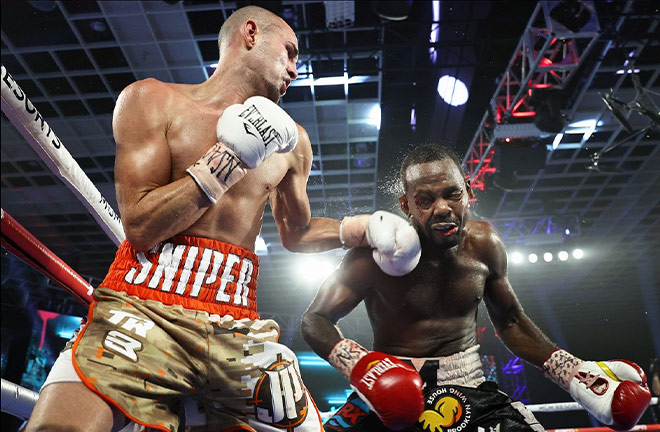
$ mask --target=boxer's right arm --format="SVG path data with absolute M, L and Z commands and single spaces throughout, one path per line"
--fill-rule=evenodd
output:
M 137 250 L 146 251 L 159 242 L 185 230 L 198 220 L 212 203 L 189 175 L 170 183 L 171 165 L 171 155 L 166 136 L 169 125 L 169 120 L 163 110 L 169 94 L 164 85 L 154 80 L 145 80 L 131 84 L 120 95 L 113 114 L 113 132 L 116 143 L 115 178 L 116 193 L 120 212 L 127 239 Z
M 380 272 L 368 248 L 351 249 L 346 255 L 339 268 L 322 285 L 309 308 L 303 315 L 301 328 L 304 339 L 317 354 L 325 359 L 340 372 L 389 429 L 400 430 L 410 426 L 419 418 L 424 407 L 421 378 L 414 368 L 392 356 L 379 352 L 370 352 L 351 339 L 344 339 L 337 325 L 338 320 L 350 313 L 366 296 L 372 288 L 373 281 Z
M 371 257 L 371 250 L 365 248 L 350 249 L 344 257 L 338 269 L 323 282 L 312 302 L 302 317 L 301 330 L 303 337 L 308 344 L 320 357 L 327 359 L 333 348 L 343 337 L 339 328 L 336 324 L 342 318 L 349 314 L 366 296 L 372 288 L 374 276 L 379 270 Z

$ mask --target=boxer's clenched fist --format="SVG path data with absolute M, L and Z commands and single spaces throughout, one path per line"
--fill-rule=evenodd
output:
M 235 104 L 226 108 L 217 123 L 216 130 L 218 142 L 208 150 L 206 154 L 186 170 L 213 204 L 234 184 L 246 174 L 246 169 L 254 169 L 275 152 L 285 153 L 294 149 L 298 140 L 298 130 L 294 121 L 279 106 L 268 99 L 260 96 L 249 97 L 243 104 Z
M 392 356 L 379 352 L 369 352 L 351 339 L 343 339 L 335 345 L 328 358 L 329 362 L 350 381 L 352 387 L 377 415 L 386 427 L 393 430 L 402 430 L 414 424 L 419 418 L 424 408 L 424 399 L 422 391 L 423 383 L 420 376 L 414 368 Z
M 416 230 L 404 219 L 394 214 L 383 211 L 378 211 L 371 215 L 362 215 L 344 218 L 340 226 L 340 239 L 347 248 L 369 246 L 373 248 L 373 258 L 380 268 L 387 274 L 393 276 L 401 276 L 407 274 L 415 268 L 421 256 L 421 244 Z
M 627 430 L 634 427 L 650 403 L 651 396 L 643 370 L 635 363 L 625 360 L 597 361 L 583 361 L 562 350 L 556 350 L 544 364 L 543 368 L 546 375 L 570 393 L 575 400 L 602 423 L 616 430 Z

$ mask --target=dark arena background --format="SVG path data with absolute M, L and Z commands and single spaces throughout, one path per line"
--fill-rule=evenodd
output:
M 3 88 L 9 73 L 111 207 L 117 212 L 113 174 L 115 150 L 110 118 L 119 92 L 131 82 L 151 77 L 167 82 L 200 83 L 210 76 L 218 60 L 217 30 L 234 9 L 247 4 L 259 4 L 277 13 L 291 25 L 299 39 L 298 77 L 280 104 L 309 133 L 315 158 L 307 188 L 313 215 L 335 218 L 383 209 L 398 212 L 396 175 L 402 154 L 421 143 L 443 142 L 453 147 L 462 159 L 477 196 L 471 205 L 472 219 L 489 221 L 502 235 L 509 257 L 509 278 L 527 314 L 558 345 L 584 359 L 626 358 L 646 369 L 660 356 L 660 6 L 659 1 L 325 1 L 1 1 Z M 2 379 L 37 392 L 56 358 L 88 309 L 57 283 L 52 272 L 37 271 L 6 237 L 4 213 L 12 217 L 92 286 L 98 286 L 114 257 L 116 245 L 53 166 L 34 150 L 6 115 L 3 89 L 1 184 L 3 217 L 2 256 Z M 303 379 L 322 413 L 338 409 L 351 391 L 348 383 L 305 344 L 300 333 L 300 319 L 323 279 L 336 267 L 345 251 L 305 255 L 284 250 L 268 205 L 256 249 L 260 259 L 258 302 L 262 317 L 274 318 L 282 328 L 280 340 L 298 354 Z M 514 398 L 530 405 L 572 401 L 571 397 L 545 378 L 539 370 L 514 356 L 500 342 L 482 304 L 477 328 L 485 374 Z M 545 429 L 595 427 L 599 424 L 583 410 L 534 413 Z M 339 322 L 344 335 L 370 348 L 372 331 L 363 305 Z M 16 431 L 24 421 L 2 412 L 2 431 Z M 658 423 L 657 408 L 650 407 L 639 424 Z

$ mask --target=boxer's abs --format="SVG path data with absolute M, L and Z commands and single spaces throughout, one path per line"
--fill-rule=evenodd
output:
M 476 326 L 472 317 L 460 318 L 424 320 L 411 322 L 404 322 L 393 320 L 390 325 L 385 325 L 374 326 L 374 349 L 394 355 L 410 357 L 426 357 L 447 356 L 462 351 L 476 344 Z

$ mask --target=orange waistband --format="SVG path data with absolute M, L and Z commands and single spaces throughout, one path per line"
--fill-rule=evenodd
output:
M 245 318 L 258 319 L 256 296 L 259 260 L 253 252 L 231 244 L 206 238 L 187 236 L 176 236 L 159 244 L 147 253 L 137 252 L 127 241 L 123 241 L 118 248 L 115 258 L 101 286 L 128 293 L 143 299 L 155 300 L 167 305 L 177 304 L 189 309 L 205 311 L 211 314 L 230 315 L 237 319 Z

